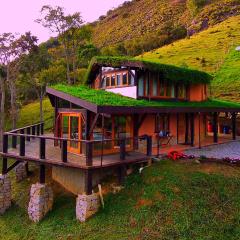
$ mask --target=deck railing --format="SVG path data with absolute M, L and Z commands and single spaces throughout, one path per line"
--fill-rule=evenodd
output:
M 78 140 L 65 138 L 53 137 L 44 135 L 44 124 L 43 122 L 36 124 L 17 129 L 4 133 L 3 140 L 3 154 L 7 155 L 9 148 L 9 140 L 12 140 L 10 145 L 12 149 L 19 149 L 17 154 L 15 150 L 13 155 L 11 157 L 26 159 L 30 157 L 36 158 L 32 156 L 26 155 L 26 142 L 31 142 L 32 140 L 39 141 L 39 149 L 34 149 L 35 153 L 38 151 L 40 155 L 36 159 L 42 160 L 46 160 L 47 150 L 46 145 L 48 141 L 53 141 L 53 143 L 58 143 L 61 149 L 61 159 L 57 159 L 63 163 L 68 163 L 68 150 L 69 142 L 84 145 L 86 146 L 82 155 L 85 159 L 85 166 L 89 167 L 93 166 L 93 160 L 95 156 L 94 147 L 96 145 L 100 146 L 100 149 L 98 157 L 100 158 L 100 165 L 102 166 L 103 157 L 106 155 L 104 149 L 104 145 L 108 143 L 118 142 L 119 147 L 115 154 L 119 154 L 119 160 L 123 161 L 126 160 L 127 152 L 129 151 L 127 143 L 131 142 L 132 148 L 130 148 L 135 150 L 139 149 L 138 144 L 138 140 L 145 141 L 146 146 L 144 155 L 150 157 L 152 154 L 152 137 L 150 136 L 129 138 L 104 139 L 100 140 Z

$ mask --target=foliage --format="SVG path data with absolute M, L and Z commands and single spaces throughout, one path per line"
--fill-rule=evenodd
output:
M 31 184 L 36 182 L 38 171 L 31 164 L 29 169 L 34 170 L 34 176 L 20 183 L 15 183 L 15 179 L 12 173 L 13 193 L 14 206 L 0 218 L 0 239 L 83 239 L 88 240 L 107 239 L 111 240 L 118 239 L 187 239 L 235 239 L 239 238 L 240 184 L 240 168 L 223 165 L 173 162 L 166 159 L 144 170 L 142 174 L 136 172 L 128 177 L 123 190 L 117 194 L 110 193 L 104 196 L 105 207 L 85 224 L 81 224 L 76 221 L 75 210 L 76 198 L 63 190 L 59 185 L 52 183 L 55 193 L 55 199 L 53 209 L 40 224 L 34 224 L 29 221 L 26 208 Z M 104 181 L 102 187 L 107 187 Z
M 240 101 L 240 90 L 239 92 L 240 86 L 240 51 L 236 51 L 234 47 L 227 56 L 223 64 L 218 72 L 217 72 L 213 82 L 212 83 L 212 92 L 214 97 L 222 98 L 225 99 L 229 99 L 233 101 Z
M 130 64 L 130 65 L 134 65 L 137 67 L 148 69 L 152 71 L 161 73 L 163 79 L 169 82 L 181 82 L 186 84 L 209 83 L 211 79 L 211 77 L 209 74 L 195 70 L 188 69 L 160 63 L 155 61 L 151 61 L 147 59 L 138 59 L 127 57 L 116 57 L 104 56 L 100 56 L 92 59 L 92 60 L 89 66 L 88 71 L 86 75 L 86 82 L 88 83 L 92 81 L 95 77 L 95 73 L 93 70 L 93 66 L 98 65 L 98 66 L 119 67 Z
M 187 0 L 187 6 L 192 15 L 195 16 L 199 10 L 201 8 L 209 1 L 207 0 Z
M 99 49 L 98 49 L 92 44 L 89 44 L 85 45 L 79 46 L 78 51 L 78 60 L 81 66 L 85 67 L 89 67 L 88 66 L 90 62 L 93 57 L 99 55 Z
M 232 108 L 240 108 L 240 104 L 235 103 L 233 102 L 229 102 L 217 100 L 210 100 L 202 102 L 182 102 L 160 101 L 155 101 L 139 100 L 131 98 L 126 97 L 121 95 L 106 91 L 93 89 L 86 86 L 81 85 L 77 86 L 71 86 L 59 84 L 51 87 L 54 89 L 66 93 L 70 95 L 100 106 L 123 106 L 146 107 L 172 107 L 170 108 L 179 107 L 193 107 L 200 108 L 198 107 L 215 108 L 221 107 Z

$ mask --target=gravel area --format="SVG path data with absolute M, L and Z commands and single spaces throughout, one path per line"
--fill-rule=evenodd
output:
M 202 149 L 190 149 L 185 151 L 185 154 L 189 155 L 193 155 L 197 157 L 204 156 L 205 156 L 208 158 L 214 158 L 221 159 L 225 158 L 238 159 L 240 160 L 240 142 L 230 142 L 228 143 L 221 144 L 200 148 Z

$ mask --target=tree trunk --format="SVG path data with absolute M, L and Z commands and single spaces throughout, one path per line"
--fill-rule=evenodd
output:
M 11 111 L 12 125 L 12 129 L 16 129 L 17 125 L 17 106 L 16 99 L 17 101 L 16 87 L 15 80 L 14 79 L 9 77 L 9 65 L 7 68 L 7 82 L 9 83 L 11 103 Z
M 67 81 L 70 86 L 72 84 L 70 74 L 70 69 L 69 56 L 66 45 L 64 42 L 63 46 L 64 44 L 64 52 L 65 58 L 67 69 Z
M 5 88 L 4 77 L 3 79 L 0 75 L 0 86 L 1 94 L 0 105 L 1 103 L 0 108 L 0 151 L 2 151 L 2 145 L 3 137 L 5 122 Z

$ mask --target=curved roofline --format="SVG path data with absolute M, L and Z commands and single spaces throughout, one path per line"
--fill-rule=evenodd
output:
M 87 84 L 91 84 L 93 80 L 97 77 L 102 67 L 108 67 L 117 68 L 126 67 L 138 69 L 145 69 L 154 72 L 160 72 L 165 81 L 173 82 L 178 82 L 188 84 L 197 84 L 201 83 L 206 84 L 210 83 L 212 76 L 205 72 L 174 66 L 151 61 L 144 59 L 143 58 L 139 59 L 127 57 L 117 57 L 103 56 L 99 56 L 93 58 L 90 63 L 85 77 L 85 81 Z

